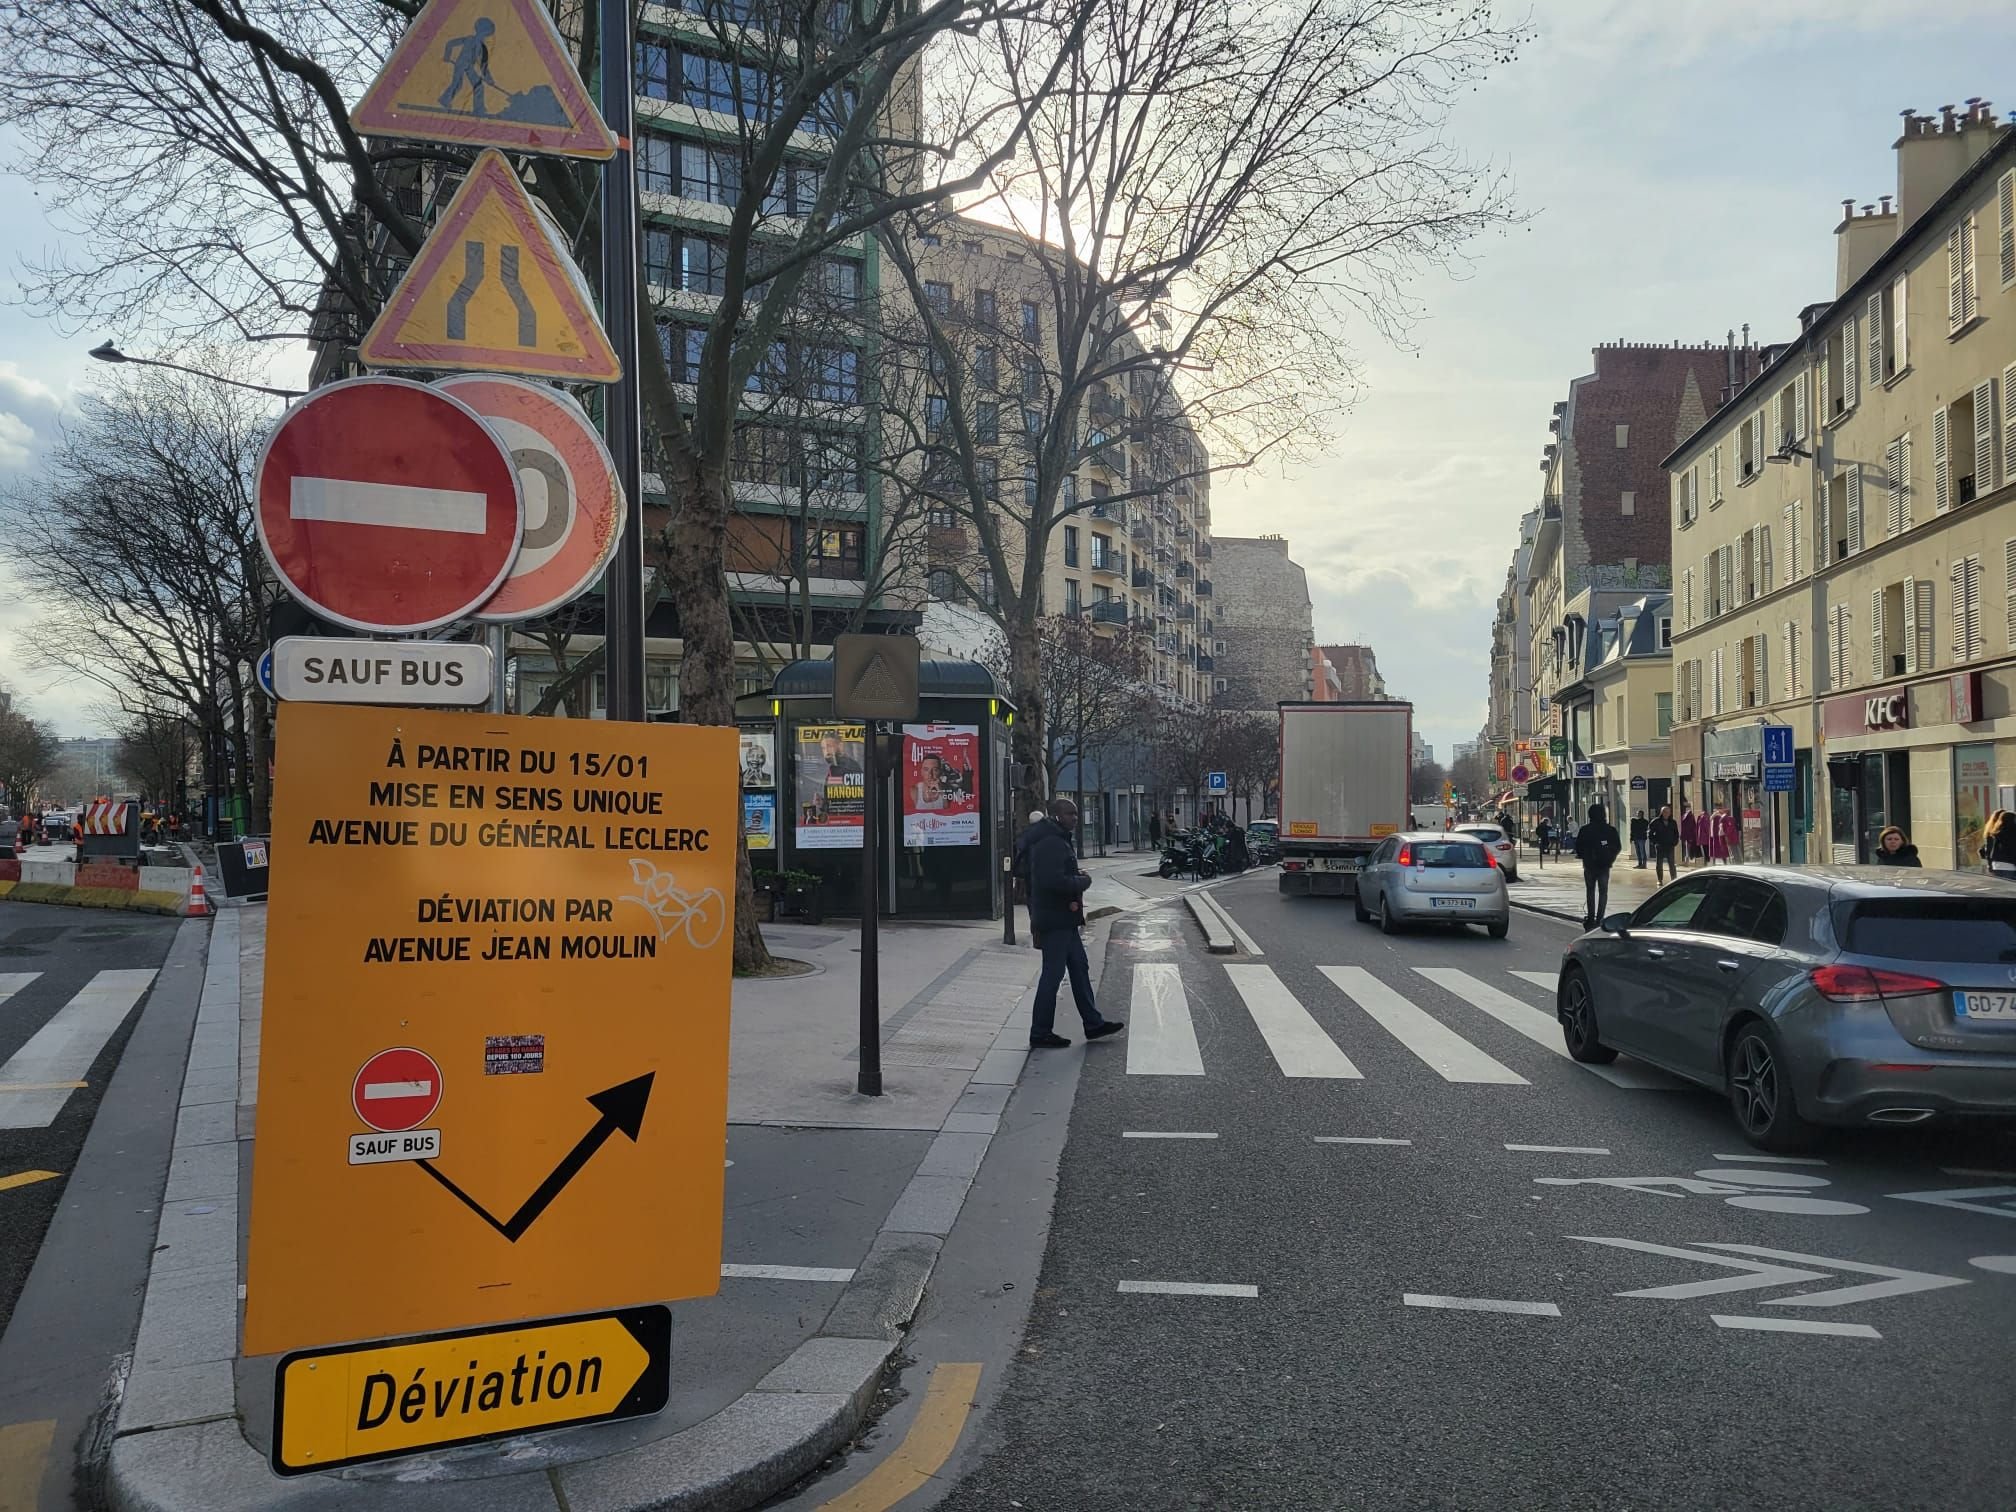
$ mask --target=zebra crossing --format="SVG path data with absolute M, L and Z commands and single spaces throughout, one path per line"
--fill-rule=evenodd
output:
M 1409 994 L 1419 984 L 1445 994 L 1545 1051 L 1549 1057 L 1625 1090 L 1667 1090 L 1684 1085 L 1676 1077 L 1628 1060 L 1606 1066 L 1582 1065 L 1569 1058 L 1553 1008 L 1554 976 L 1538 971 L 1504 971 L 1504 987 L 1457 967 L 1413 967 L 1409 978 L 1396 984 L 1360 966 L 1318 966 L 1339 996 L 1318 1004 L 1308 1003 L 1267 964 L 1212 963 L 1232 990 L 1229 1000 L 1241 1005 L 1283 1078 L 1358 1081 L 1365 1077 L 1349 1050 L 1359 1048 L 1352 1035 L 1362 1027 L 1371 1039 L 1380 1030 L 1443 1080 L 1452 1084 L 1530 1086 L 1529 1078 L 1466 1036 L 1470 1022 L 1453 1024 Z M 1206 1075 L 1208 1070 L 1189 994 L 1176 964 L 1143 962 L 1134 969 L 1127 1037 L 1126 1074 L 1145 1077 Z M 1337 1025 L 1339 1009 L 1355 1008 L 1369 1026 L 1344 1012 L 1340 1040 L 1312 1008 L 1319 1008 Z
M 54 1121 L 73 1092 L 86 1085 L 84 1078 L 98 1056 L 152 984 L 157 972 L 152 969 L 101 969 L 43 1024 L 0 1068 L 0 1130 L 45 1128 Z M 0 974 L 0 1013 L 10 1012 L 9 1003 L 36 981 L 40 973 Z

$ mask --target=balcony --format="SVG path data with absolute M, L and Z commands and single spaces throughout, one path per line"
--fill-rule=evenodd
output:
M 1137 516 L 1130 522 L 1129 533 L 1132 538 L 1141 542 L 1152 542 L 1153 534 L 1152 526 L 1144 519 Z
M 1200 561 L 1209 561 L 1212 556 L 1212 544 L 1207 540 L 1200 540 L 1196 546 L 1194 552 L 1195 557 Z
M 1211 579 L 1199 577 L 1196 581 L 1195 591 L 1198 597 L 1209 597 L 1213 595 L 1213 587 Z
M 1176 617 L 1179 622 L 1194 622 L 1197 617 L 1197 611 L 1194 604 L 1185 604 L 1178 607 Z
M 1215 661 L 1211 654 L 1199 653 L 1196 658 L 1196 666 L 1199 671 L 1206 672 L 1211 672 L 1215 670 Z
M 1168 544 L 1159 544 L 1155 550 L 1155 555 L 1158 561 L 1173 563 L 1177 558 L 1177 553 L 1174 547 Z
M 1089 618 L 1094 625 L 1123 626 L 1129 621 L 1128 608 L 1125 600 L 1115 599 L 1095 602 L 1089 608 Z
M 1187 580 L 1194 576 L 1194 568 L 1191 562 L 1187 560 L 1179 560 L 1174 571 L 1177 578 Z
M 1117 577 L 1123 575 L 1123 571 L 1116 556 L 1109 554 L 1094 553 L 1091 559 L 1090 571 L 1095 574 L 1109 575 Z
M 1153 586 L 1153 575 L 1150 569 L 1143 567 L 1135 567 L 1131 575 L 1131 586 L 1136 589 L 1145 589 Z

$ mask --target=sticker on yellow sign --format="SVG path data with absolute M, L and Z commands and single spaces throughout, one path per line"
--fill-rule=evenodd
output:
M 271 1460 L 278 1474 L 293 1475 L 539 1430 L 655 1414 L 666 1404 L 669 1385 L 670 1309 L 649 1306 L 495 1330 L 464 1330 L 428 1337 L 290 1354 L 278 1367 Z
M 616 382 L 622 370 L 589 300 L 585 283 L 550 222 L 540 213 L 500 152 L 482 152 L 361 345 L 360 356 L 368 367 L 501 372 L 597 383 Z
M 339 705 L 282 704 L 279 715 L 260 1090 L 244 1332 L 248 1356 L 624 1307 L 714 1293 L 719 1278 L 738 783 L 736 732 L 726 728 L 575 721 Z M 419 1123 L 431 1147 L 353 1161 L 355 1146 Z M 538 1045 L 523 1074 L 495 1075 L 499 1045 Z
M 1289 823 L 1289 832 L 1291 836 L 1315 836 L 1319 834 L 1320 826 L 1317 821 L 1295 820 Z
M 351 117 L 359 133 L 597 159 L 611 158 L 617 143 L 583 87 L 568 55 L 568 49 L 542 0 L 430 0 L 402 38 Z

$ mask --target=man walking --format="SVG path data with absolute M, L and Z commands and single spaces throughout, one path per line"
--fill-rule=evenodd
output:
M 1634 869 L 1645 869 L 1647 864 L 1648 822 L 1645 814 L 1642 810 L 1635 813 L 1630 823 L 1630 837 L 1634 855 Z
M 1673 817 L 1670 806 L 1662 806 L 1650 824 L 1648 837 L 1655 868 L 1655 883 L 1660 884 L 1677 878 L 1676 849 L 1680 839 L 1679 827 Z
M 1062 978 L 1068 973 L 1074 999 L 1088 1042 L 1120 1032 L 1123 1021 L 1102 1019 L 1096 1007 L 1080 931 L 1084 923 L 1082 897 L 1091 880 L 1080 868 L 1071 842 L 1079 811 L 1069 799 L 1055 798 L 1049 803 L 1049 815 L 1025 832 L 1027 865 L 1030 878 L 1030 928 L 1044 958 L 1035 996 L 1030 1041 L 1031 1048 L 1064 1048 L 1071 1042 L 1054 1031 L 1057 992 Z
M 1582 863 L 1585 882 L 1585 929 L 1595 929 L 1607 909 L 1610 870 L 1622 848 L 1617 828 L 1608 822 L 1604 807 L 1600 803 L 1589 806 L 1587 822 L 1577 831 L 1573 850 Z

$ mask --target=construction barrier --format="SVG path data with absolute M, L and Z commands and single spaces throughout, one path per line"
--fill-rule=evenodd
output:
M 0 860 L 0 900 L 115 909 L 180 916 L 197 916 L 214 911 L 202 896 L 197 871 L 176 867 L 140 867 L 101 862 L 84 863 Z

